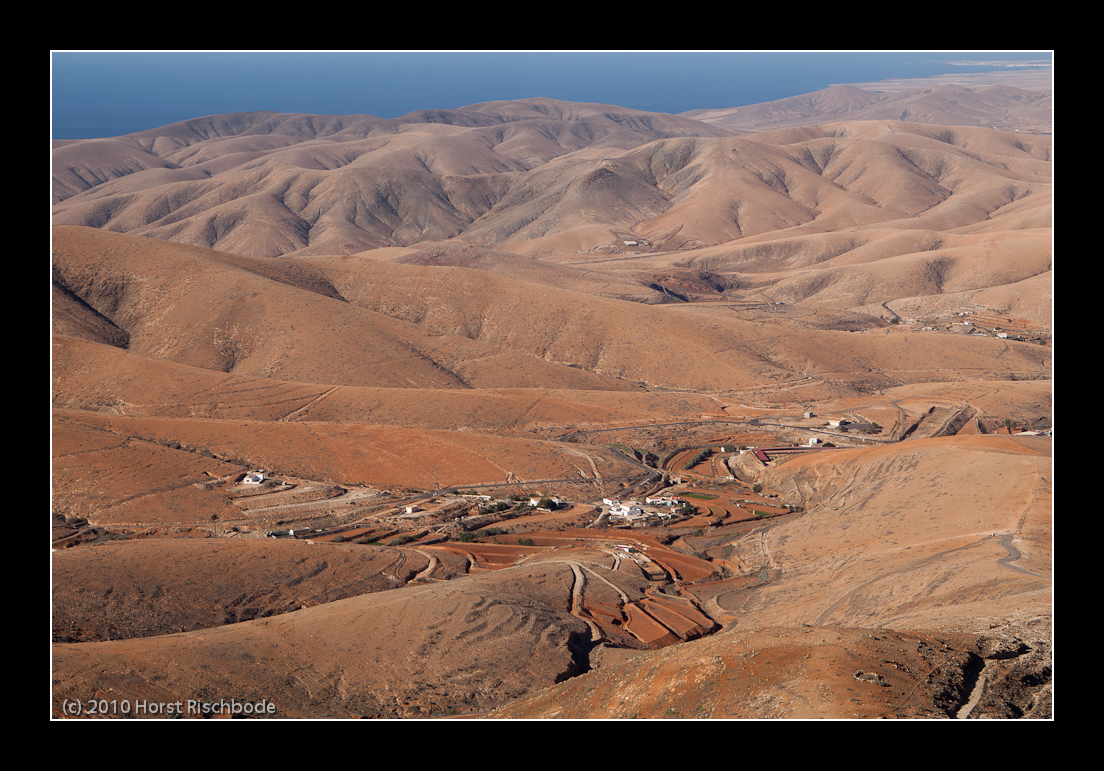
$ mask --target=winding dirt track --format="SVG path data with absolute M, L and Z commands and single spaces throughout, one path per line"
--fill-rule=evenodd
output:
M 437 556 L 430 552 L 418 550 L 418 553 L 427 558 L 429 562 L 428 566 L 423 570 L 414 576 L 413 581 L 427 581 L 431 579 L 433 572 L 437 569 L 439 562 Z
M 578 563 L 571 561 L 565 562 L 572 570 L 574 577 L 572 589 L 572 604 L 571 613 L 585 622 L 591 630 L 591 642 L 597 642 L 602 640 L 604 636 L 597 624 L 591 619 L 584 606 L 584 593 L 586 580 L 581 567 Z
M 1010 533 L 1001 537 L 1000 542 L 1001 546 L 1008 551 L 1008 556 L 998 560 L 998 564 L 1020 572 L 1040 578 L 1042 577 L 1035 573 L 1010 563 L 1021 559 L 1021 552 L 1011 543 L 1016 536 Z
M 335 386 L 325 391 L 303 406 L 295 410 L 278 420 L 285 422 L 296 420 L 323 400 L 339 390 L 340 386 Z

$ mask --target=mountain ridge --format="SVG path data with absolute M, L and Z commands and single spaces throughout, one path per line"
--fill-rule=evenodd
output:
M 687 111 L 680 115 L 735 131 L 754 131 L 777 126 L 799 126 L 844 120 L 894 120 L 936 125 L 977 126 L 1015 131 L 1026 130 L 1036 133 L 1051 133 L 1052 110 L 1051 93 L 1027 90 L 1003 85 L 993 85 L 969 88 L 951 82 L 938 85 L 879 92 L 848 85 L 835 85 L 821 91 L 743 107 Z
M 620 123 L 602 118 L 556 124 L 573 130 L 552 135 L 528 119 L 500 125 L 522 127 L 514 138 L 481 136 L 486 127 L 422 131 L 437 124 L 389 124 L 383 137 L 300 142 L 302 115 L 276 123 L 296 127 L 274 144 L 245 132 L 187 146 L 187 159 L 174 151 L 162 157 L 136 148 L 131 140 L 107 140 L 65 145 L 55 160 L 55 224 L 85 225 L 259 256 L 339 254 L 453 238 L 483 246 L 533 250 L 567 236 L 580 248 L 592 249 L 611 243 L 613 231 L 642 234 L 668 250 L 702 246 L 799 227 L 823 230 L 910 218 L 922 211 L 943 212 L 952 205 L 995 208 L 970 188 L 1022 198 L 1032 185 L 1049 185 L 1049 140 L 975 128 L 937 129 L 909 123 L 849 122 L 804 129 L 800 135 L 771 132 L 734 138 L 701 135 L 692 138 Z M 955 211 L 958 227 L 973 225 L 990 213 L 980 210 L 969 219 Z
M 89 705 L 142 703 L 146 717 L 165 717 L 170 704 L 266 703 L 278 718 L 834 718 L 1051 718 L 1053 162 L 1049 136 L 972 126 L 852 118 L 891 104 L 914 118 L 1016 101 L 1035 110 L 1034 96 L 952 87 L 901 99 L 837 89 L 741 113 L 782 120 L 753 132 L 606 105 L 531 99 L 416 111 L 396 119 L 259 112 L 201 118 L 120 138 L 56 143 L 52 240 L 52 716 L 81 718 Z M 666 509 L 654 496 L 679 496 L 683 505 Z

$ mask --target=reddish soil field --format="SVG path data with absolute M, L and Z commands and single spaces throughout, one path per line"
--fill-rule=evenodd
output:
M 541 550 L 537 547 L 526 547 L 514 545 L 482 543 L 465 544 L 456 542 L 451 542 L 447 544 L 436 544 L 428 545 L 422 548 L 437 551 L 444 551 L 470 558 L 473 571 L 481 569 L 492 570 L 510 566 L 516 563 L 520 559 Z

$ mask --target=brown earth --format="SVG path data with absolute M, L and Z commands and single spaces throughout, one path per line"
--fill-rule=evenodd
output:
M 593 672 L 495 712 L 495 717 L 920 717 L 955 716 L 973 694 L 982 668 L 1007 656 L 1007 671 L 987 681 L 989 698 L 1005 699 L 993 717 L 1049 715 L 1049 617 L 1051 602 L 1049 459 L 1045 443 L 1013 438 L 936 439 L 882 448 L 810 455 L 763 474 L 765 479 L 810 505 L 806 514 L 781 520 L 733 541 L 726 563 L 757 581 L 704 583 L 688 588 L 704 610 L 725 626 L 724 632 L 655 656 L 649 655 Z M 998 656 L 983 653 L 984 647 L 1006 651 Z
M 88 229 L 58 229 L 55 244 L 55 273 L 66 286 L 109 314 L 128 332 L 131 352 L 234 375 L 343 386 L 447 388 L 547 387 L 592 390 L 634 390 L 645 386 L 718 391 L 754 389 L 767 380 L 812 394 L 968 376 L 1039 378 L 1048 375 L 1049 352 L 1037 345 L 963 335 L 896 334 L 862 335 L 814 330 L 797 330 L 697 312 L 694 305 L 649 306 L 567 292 L 551 293 L 538 287 L 460 269 L 393 266 L 375 261 L 364 261 L 354 275 L 333 269 L 325 286 L 340 285 L 344 301 L 233 268 L 237 282 L 222 283 L 219 254 L 155 242 L 159 260 L 139 252 L 142 241 Z M 167 288 L 165 275 L 206 274 L 206 265 L 217 268 L 208 283 L 186 281 Z M 245 290 L 267 299 L 246 304 L 239 293 Z M 541 324 L 527 323 L 537 306 Z
M 837 120 L 905 120 L 929 125 L 982 126 L 1004 130 L 1048 134 L 1053 132 L 1052 70 L 1048 67 L 1015 73 L 985 73 L 946 75 L 939 78 L 838 85 L 813 93 L 745 107 L 689 111 L 683 116 L 733 130 L 757 131 L 778 126 L 803 126 Z
M 403 605 L 401 628 L 364 622 L 366 608 L 346 615 L 346 603 L 377 603 L 373 595 L 332 603 L 278 617 L 297 623 L 271 639 L 263 619 L 208 631 L 142 641 L 143 647 L 56 646 L 55 691 L 69 698 L 113 693 L 164 701 L 171 694 L 236 693 L 255 700 L 280 693 L 281 716 L 418 715 L 491 708 L 532 691 L 536 695 L 495 716 L 520 717 L 579 716 L 548 711 L 544 699 L 594 710 L 587 715 L 627 717 L 803 717 L 951 716 L 970 702 L 990 704 L 984 709 L 1039 716 L 1047 697 L 1045 620 L 1049 611 L 1048 458 L 1043 437 L 953 437 L 868 449 L 841 450 L 803 457 L 763 472 L 763 478 L 807 505 L 808 510 L 734 539 L 724 565 L 759 581 L 743 588 L 728 581 L 703 582 L 685 566 L 707 563 L 631 536 L 724 631 L 696 641 L 679 643 L 678 624 L 644 600 L 645 576 L 624 559 L 611 575 L 613 558 L 552 549 L 557 540 L 567 546 L 591 531 L 561 532 L 531 548 L 500 546 L 489 571 L 465 578 L 464 602 L 411 587 L 384 593 Z M 588 617 L 610 642 L 679 646 L 660 661 L 642 653 L 617 665 L 616 673 L 605 665 L 582 675 L 585 660 L 613 662 L 601 649 L 583 644 Z M 549 638 L 576 652 L 576 665 L 527 646 L 515 631 L 530 628 L 561 629 Z M 606 582 L 589 579 L 576 606 L 572 565 L 582 562 L 627 592 L 634 605 L 604 594 Z M 606 706 L 534 691 L 567 671 L 575 675 L 565 687 L 601 692 Z M 984 479 L 989 473 L 1010 475 L 1029 484 L 997 487 L 1003 497 L 993 506 L 994 491 L 955 481 L 957 477 Z M 312 660 L 296 655 L 272 669 L 284 643 L 309 630 L 314 643 Z M 459 653 L 475 622 L 479 630 L 503 629 L 487 653 Z M 246 665 L 230 678 L 205 660 L 231 644 Z M 415 651 L 409 684 L 399 686 L 382 662 L 396 660 L 400 651 Z M 535 659 L 509 677 L 503 669 L 518 650 L 534 651 Z M 757 632 L 782 625 L 776 636 L 815 635 L 794 647 Z M 989 524 L 960 522 L 967 509 L 996 516 Z M 500 621 L 474 597 L 508 604 Z M 156 662 L 167 654 L 178 664 L 167 678 Z M 742 669 L 749 652 L 764 657 L 755 672 Z M 349 544 L 316 544 L 312 549 L 373 550 Z M 668 666 L 699 675 L 690 687 Z M 1034 681 L 1011 695 L 995 686 Z M 149 613 L 159 600 L 148 596 L 135 606 Z M 83 663 L 90 654 L 100 662 L 93 677 Z M 531 616 L 539 608 L 559 609 L 560 616 Z M 494 692 L 467 685 L 469 672 Z M 296 673 L 277 686 L 275 670 Z M 672 684 L 640 689 L 654 677 Z M 323 669 L 342 661 L 340 677 Z M 984 670 L 989 690 L 975 690 Z M 1024 462 L 1035 469 L 1027 475 L 1016 470 Z M 808 664 L 792 671 L 785 661 Z M 507 584 L 484 585 L 495 576 Z M 572 609 L 594 607 L 581 617 Z
M 89 699 L 110 691 L 159 702 L 232 692 L 252 701 L 267 698 L 278 705 L 280 717 L 417 716 L 490 708 L 542 685 L 585 670 L 590 632 L 586 621 L 572 614 L 572 593 L 576 575 L 571 566 L 557 560 L 537 562 L 528 567 L 498 570 L 468 579 L 412 586 L 400 592 L 377 592 L 265 619 L 196 632 L 130 641 L 56 645 L 54 663 L 55 693 L 59 699 Z M 645 579 L 638 569 L 609 570 L 609 557 L 590 558 L 576 551 L 571 562 L 584 562 L 598 596 L 617 597 L 612 585 L 637 594 Z M 234 673 L 216 663 L 234 649 Z M 315 550 L 353 550 L 367 547 L 317 544 Z M 169 672 L 163 668 L 166 657 L 176 662 Z M 95 668 L 86 667 L 92 659 L 100 662 Z
M 499 717 L 1050 717 L 1051 437 L 1012 435 L 1012 429 L 1052 426 L 1050 137 L 978 126 L 864 117 L 884 98 L 832 90 L 758 112 L 806 122 L 737 136 L 699 120 L 537 99 L 415 113 L 400 119 L 255 113 L 205 118 L 117 139 L 59 143 L 55 153 L 52 369 L 54 716 L 96 697 L 160 703 L 267 698 L 283 717 L 416 717 L 486 713 Z M 651 495 L 702 446 L 716 450 L 684 487 L 719 497 L 693 500 L 699 514 L 663 527 L 605 530 L 594 525 L 601 497 Z M 1048 95 L 947 88 L 910 96 L 910 116 L 947 114 L 954 101 L 991 117 L 1018 100 L 1006 119 L 1032 121 Z M 804 446 L 813 436 L 838 448 L 769 459 L 716 452 L 719 445 Z M 571 508 L 549 514 L 527 512 L 505 496 L 561 496 Z M 879 425 L 869 434 L 826 427 L 828 419 Z M 313 541 L 251 536 L 314 527 Z M 466 492 L 486 494 L 509 510 L 486 514 Z M 255 489 L 236 483 L 257 468 L 275 480 Z
M 249 467 L 268 468 L 278 475 L 378 488 L 440 489 L 449 487 L 554 480 L 602 485 L 604 479 L 642 478 L 646 474 L 607 449 L 466 432 L 445 432 L 339 423 L 300 423 L 130 418 L 75 411 L 58 411 L 55 415 L 54 440 L 55 509 L 65 515 L 92 518 L 97 524 L 158 525 L 203 523 L 214 515 L 226 522 L 249 516 L 236 510 L 221 488 L 210 490 L 196 487 L 209 479 L 245 473 Z
M 429 559 L 413 550 L 381 547 L 321 550 L 300 540 L 238 539 L 161 539 L 114 541 L 87 548 L 66 549 L 53 555 L 53 633 L 55 642 L 79 643 L 151 637 L 216 627 L 248 620 L 269 617 L 362 594 L 393 589 L 406 584 L 429 565 Z M 115 566 L 124 563 L 129 567 L 126 576 L 115 573 Z
M 805 627 L 736 630 L 606 666 L 493 711 L 489 717 L 504 719 L 822 719 L 947 718 L 961 715 L 982 671 L 1000 661 L 986 651 L 1003 646 L 999 639 L 878 629 Z M 1024 693 L 1016 681 L 1049 676 L 1043 650 L 1033 660 L 1002 680 L 1003 692 L 1017 703 L 1012 711 L 970 709 L 972 717 L 1045 717 L 1050 707 L 1047 695 Z

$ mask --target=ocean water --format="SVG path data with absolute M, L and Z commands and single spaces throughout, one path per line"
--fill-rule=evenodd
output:
M 392 119 L 418 109 L 450 109 L 486 101 L 543 96 L 577 102 L 598 102 L 651 111 L 679 113 L 695 109 L 731 107 L 774 100 L 823 89 L 833 84 L 993 70 L 993 66 L 955 66 L 948 62 L 1049 60 L 1052 52 L 756 52 L 191 52 L 52 52 L 52 137 L 59 139 L 117 136 L 206 115 L 257 110 L 327 114 L 369 114 Z

